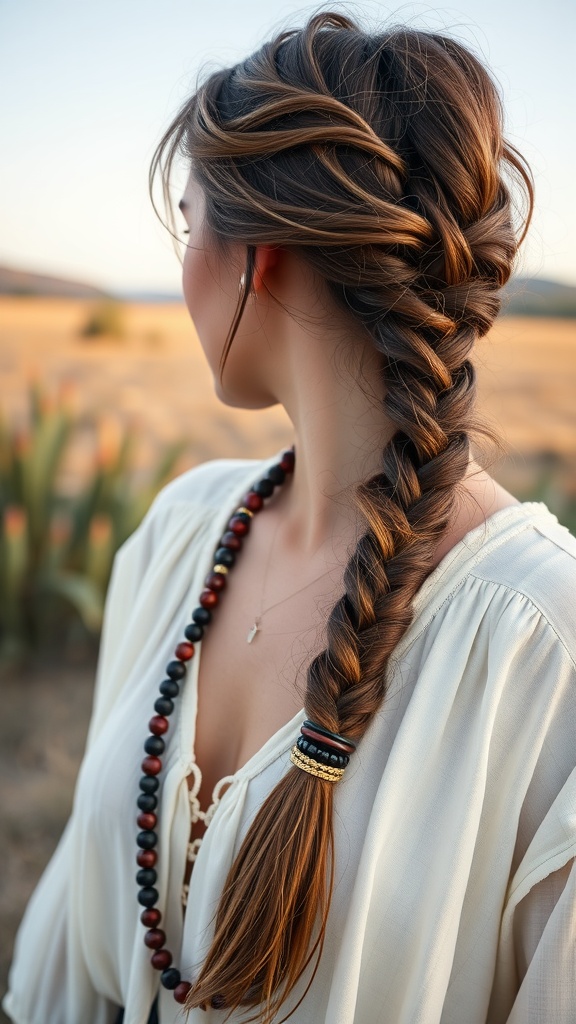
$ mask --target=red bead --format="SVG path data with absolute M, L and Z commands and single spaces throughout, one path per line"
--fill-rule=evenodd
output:
M 139 866 L 143 868 L 150 868 L 154 867 L 157 861 L 157 852 L 154 850 L 144 850 L 142 849 L 138 851 L 136 859 Z
M 140 915 L 140 920 L 147 928 L 155 928 L 160 922 L 162 918 L 161 912 L 155 908 L 145 908 Z
M 290 472 L 293 471 L 295 463 L 295 453 L 290 450 L 285 452 L 279 464 L 282 469 L 286 472 Z
M 188 994 L 192 987 L 190 983 L 186 982 L 182 982 L 173 990 L 173 994 L 175 1001 L 181 1004 L 185 1003 Z
M 241 503 L 244 506 L 254 512 L 259 511 L 263 506 L 264 502 L 262 496 L 253 491 L 249 491 L 245 496 Z
M 178 644 L 175 650 L 175 657 L 182 661 L 186 661 L 192 658 L 194 651 L 194 645 L 186 641 L 183 641 Z
M 163 735 L 168 730 L 169 724 L 168 720 L 164 717 L 159 715 L 154 715 L 149 722 L 149 728 L 152 733 L 156 735 Z
M 169 967 L 172 962 L 172 954 L 166 949 L 159 949 L 151 956 L 151 965 L 157 970 L 163 970 Z
M 161 929 L 153 928 L 145 933 L 144 940 L 146 946 L 151 949 L 160 950 L 164 945 L 166 938 L 165 932 Z
M 206 589 L 201 592 L 199 599 L 199 604 L 205 608 L 210 609 L 216 606 L 219 601 L 219 597 L 217 593 L 212 590 Z
M 205 580 L 206 587 L 217 592 L 223 590 L 226 585 L 226 577 L 224 574 L 217 572 L 210 572 Z
M 141 768 L 144 773 L 148 775 L 158 775 L 162 768 L 162 762 L 157 756 L 149 755 L 145 757 L 141 763 Z
M 140 812 L 137 818 L 137 823 L 140 828 L 144 830 L 153 830 L 157 823 L 157 818 L 155 814 L 148 812 Z
M 249 523 L 243 518 L 232 516 L 228 523 L 228 526 L 231 532 L 241 537 L 245 536 L 249 530 Z
M 233 532 L 232 531 L 228 531 L 223 534 L 219 545 L 234 551 L 239 551 L 242 546 L 242 539 Z

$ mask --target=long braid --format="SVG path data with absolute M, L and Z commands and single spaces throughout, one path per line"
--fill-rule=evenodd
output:
M 472 433 L 483 429 L 474 419 L 475 375 L 469 356 L 476 339 L 487 332 L 499 309 L 498 291 L 509 276 L 518 243 L 511 221 L 510 196 L 500 169 L 505 167 L 525 185 L 530 216 L 533 190 L 521 157 L 502 141 L 500 100 L 483 65 L 454 40 L 402 28 L 370 37 L 345 15 L 326 12 L 311 17 L 303 30 L 282 33 L 239 66 L 213 74 L 179 113 L 158 146 L 150 174 L 163 169 L 165 182 L 178 152 L 191 158 L 206 197 L 208 221 L 219 246 L 230 237 L 247 244 L 247 282 L 223 352 L 225 359 L 244 308 L 254 265 L 254 246 L 267 243 L 294 248 L 316 271 L 343 312 L 368 332 L 381 356 L 383 407 L 397 430 L 383 451 L 380 471 L 358 485 L 353 496 L 366 527 L 344 571 L 344 592 L 332 609 L 326 625 L 326 647 L 308 665 L 305 704 L 308 716 L 327 728 L 359 741 L 385 698 L 388 659 L 411 623 L 413 598 L 432 569 L 435 550 L 453 515 L 458 486 L 468 469 Z M 269 1024 L 311 961 L 321 955 L 333 881 L 333 785 L 290 767 L 258 811 L 228 875 L 215 918 L 214 938 L 185 1007 L 209 1004 L 216 995 L 232 1012 L 240 1006 L 259 1007 L 251 1019 Z

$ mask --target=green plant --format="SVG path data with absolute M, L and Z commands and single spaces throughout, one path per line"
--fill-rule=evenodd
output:
M 0 408 L 0 663 L 12 663 L 49 650 L 59 650 L 81 632 L 88 646 L 98 639 L 107 587 L 115 552 L 138 525 L 158 490 L 170 479 L 176 461 L 188 444 L 184 438 L 167 447 L 146 484 L 135 489 L 132 484 L 131 463 L 136 437 L 134 426 L 111 433 L 111 421 L 103 418 L 93 423 L 97 436 L 96 452 L 85 481 L 74 495 L 63 494 L 57 483 L 63 460 L 77 424 L 71 401 L 71 386 L 65 382 L 55 400 L 50 400 L 35 379 L 29 382 L 30 423 L 23 429 L 11 428 Z
M 560 523 L 568 528 L 572 534 L 576 535 L 576 493 L 573 476 L 573 467 L 569 466 L 561 456 L 551 451 L 541 452 L 540 459 L 541 464 L 530 488 L 517 496 L 522 500 L 541 501 L 557 516 Z

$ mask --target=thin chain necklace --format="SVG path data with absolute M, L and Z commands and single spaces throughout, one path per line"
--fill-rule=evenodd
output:
M 275 531 L 266 566 L 265 574 L 262 589 L 262 594 L 259 614 L 255 616 L 253 624 L 247 635 L 246 639 L 247 643 L 251 643 L 254 639 L 256 635 L 261 629 L 260 623 L 267 612 L 275 608 L 289 600 L 326 576 L 332 570 L 328 570 L 320 576 L 306 584 L 291 594 L 269 606 L 265 609 L 262 608 L 265 589 L 272 552 L 275 548 L 275 542 L 281 520 L 280 519 Z
M 152 953 L 150 960 L 153 968 L 161 972 L 160 981 L 164 988 L 171 990 L 176 1003 L 184 1004 L 192 986 L 172 964 L 172 954 L 166 946 L 166 934 L 160 926 L 162 914 L 156 905 L 159 901 L 159 894 L 155 886 L 157 880 L 158 808 L 160 783 L 158 778 L 163 766 L 161 756 L 167 747 L 163 736 L 167 733 L 176 698 L 187 672 L 187 664 L 194 655 L 194 643 L 200 641 L 226 586 L 226 578 L 249 531 L 254 515 L 264 507 L 264 502 L 295 468 L 295 446 L 283 453 L 281 460 L 270 468 L 264 477 L 253 485 L 231 516 L 214 554 L 214 565 L 205 580 L 205 588 L 200 593 L 198 605 L 192 612 L 192 621 L 184 629 L 185 640 L 177 643 L 173 659 L 166 665 L 166 677 L 159 685 L 160 695 L 153 704 L 155 713 L 149 721 L 150 734 L 144 744 L 145 756 L 141 763 L 142 775 L 139 784 L 137 824 L 140 830 L 136 840 L 138 848 L 136 859 L 139 869 L 135 878 L 139 887 L 138 901 L 143 908 L 140 919 L 147 929 L 143 942 Z M 342 774 L 343 767 L 317 767 L 315 772 L 331 773 L 336 778 Z M 225 1002 L 217 994 L 211 1001 L 212 1008 L 221 1008 Z

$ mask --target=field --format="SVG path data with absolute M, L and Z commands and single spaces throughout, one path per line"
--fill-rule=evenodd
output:
M 178 471 L 218 455 L 266 457 L 291 440 L 290 426 L 281 408 L 252 412 L 224 408 L 214 395 L 211 376 L 185 309 L 177 305 L 127 305 L 124 314 L 123 338 L 83 337 L 79 333 L 89 314 L 90 303 L 78 300 L 0 298 L 0 405 L 13 421 L 23 424 L 27 414 L 26 379 L 36 372 L 51 391 L 70 381 L 84 426 L 65 466 L 63 485 L 72 488 L 95 446 L 92 416 L 102 417 L 102 429 L 112 444 L 123 424 L 133 422 L 139 427 L 138 471 L 144 473 L 164 444 L 185 436 L 189 442 Z M 86 735 L 94 674 L 93 665 L 53 667 L 26 679 L 2 678 L 3 713 L 0 719 L 0 764 L 3 779 L 1 820 L 4 867 L 0 888 L 0 993 L 10 959 L 13 934 L 27 899 L 62 830 L 70 808 L 75 778 Z M 553 466 L 560 489 L 576 495 L 576 320 L 504 318 L 480 344 L 475 358 L 479 377 L 479 410 L 505 438 L 509 453 L 489 471 L 520 497 L 531 494 L 540 473 Z
M 54 390 L 61 381 L 72 380 L 79 411 L 85 416 L 87 429 L 79 438 L 65 473 L 72 487 L 95 440 L 87 426 L 94 414 L 103 417 L 106 430 L 113 436 L 119 425 L 131 420 L 140 426 L 138 464 L 142 473 L 162 444 L 183 436 L 190 440 L 179 469 L 218 455 L 260 457 L 272 454 L 291 437 L 289 421 L 280 407 L 255 412 L 224 407 L 214 395 L 212 378 L 185 308 L 180 305 L 127 305 L 123 314 L 125 333 L 122 338 L 80 337 L 92 304 L 84 300 L 0 298 L 0 406 L 18 421 L 26 419 L 25 378 L 34 371 Z M 567 482 L 576 452 L 576 320 L 503 318 L 479 345 L 475 357 L 479 378 L 479 410 L 505 436 L 510 454 L 491 471 L 507 485 L 518 479 L 520 487 L 529 486 L 534 467 L 551 452 L 566 462 Z

